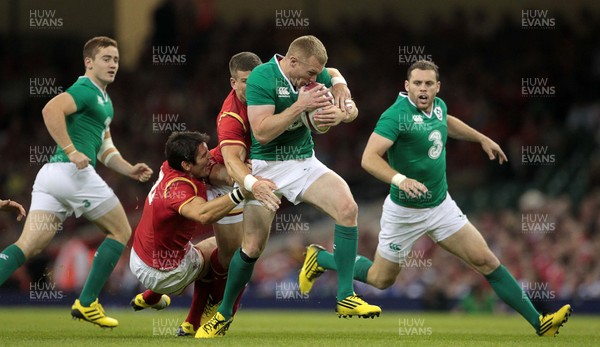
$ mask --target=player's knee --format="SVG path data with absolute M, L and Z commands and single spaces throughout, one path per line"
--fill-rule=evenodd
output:
M 250 244 L 246 245 L 243 245 L 242 249 L 245 254 L 250 258 L 254 258 L 255 259 L 259 258 L 262 253 L 264 249 L 264 245 L 256 244 Z
M 131 236 L 132 232 L 131 228 L 128 223 L 127 224 L 112 228 L 108 230 L 108 234 L 110 235 L 116 240 L 124 244 L 127 244 Z
M 500 264 L 500 263 L 496 256 L 489 250 L 487 252 L 483 252 L 476 256 L 471 259 L 471 265 L 479 272 L 483 274 L 488 274 L 494 271 Z
M 338 212 L 338 219 L 339 217 L 338 223 L 345 225 L 351 225 L 356 224 L 358 216 L 358 206 L 354 200 L 350 198 L 340 202 Z

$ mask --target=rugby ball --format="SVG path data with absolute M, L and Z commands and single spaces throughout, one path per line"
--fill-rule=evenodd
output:
M 307 111 L 303 112 L 301 116 L 301 120 L 304 125 L 311 130 L 312 133 L 319 134 L 323 134 L 329 131 L 330 127 L 328 126 L 320 126 L 317 121 L 315 121 L 314 117 L 315 113 L 321 108 L 316 109 L 311 111 Z M 309 90 L 319 85 L 319 84 L 314 82 L 309 84 L 305 87 L 308 91 Z M 332 98 L 331 91 L 324 95 Z M 331 102 L 333 105 L 333 98 Z

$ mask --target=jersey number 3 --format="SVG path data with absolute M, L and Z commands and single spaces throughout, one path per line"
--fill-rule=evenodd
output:
M 433 145 L 429 148 L 428 152 L 428 156 L 432 159 L 436 159 L 441 155 L 443 148 L 442 136 L 440 131 L 438 130 L 434 130 L 429 134 L 428 139 L 428 140 L 433 142 Z

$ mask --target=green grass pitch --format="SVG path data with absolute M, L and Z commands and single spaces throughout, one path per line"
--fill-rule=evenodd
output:
M 174 337 L 173 334 L 188 312 L 181 310 L 149 311 L 137 312 L 121 309 L 108 308 L 108 313 L 120 321 L 120 326 L 112 330 L 102 329 L 85 322 L 73 321 L 70 316 L 69 307 L 61 308 L 0 308 L 0 346 L 93 346 L 97 347 L 120 346 L 184 346 L 201 344 L 207 346 L 386 346 L 395 345 L 404 346 L 598 346 L 600 339 L 600 316 L 573 315 L 556 338 L 542 338 L 535 335 L 534 331 L 520 316 L 503 314 L 491 315 L 468 315 L 448 313 L 398 312 L 384 311 L 381 317 L 373 319 L 340 319 L 331 311 L 280 311 L 240 310 L 226 336 L 212 340 L 199 340 L 189 337 Z

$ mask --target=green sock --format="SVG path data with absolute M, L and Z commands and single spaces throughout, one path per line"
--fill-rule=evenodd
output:
M 233 307 L 240 292 L 250 280 L 252 275 L 255 263 L 257 259 L 249 258 L 246 254 L 241 252 L 241 248 L 233 254 L 229 267 L 227 281 L 222 302 L 217 311 L 222 314 L 226 320 L 233 316 Z
M 322 250 L 317 253 L 317 261 L 318 265 L 328 270 L 337 270 L 337 269 L 333 254 L 329 252 Z
M 373 262 L 367 258 L 358 254 L 355 259 L 354 279 L 362 282 L 367 284 L 367 277 L 368 271 L 373 264 Z M 336 264 L 334 259 L 333 254 L 326 251 L 320 251 L 317 255 L 317 261 L 318 265 L 326 269 L 331 270 L 337 270 Z
M 5 249 L 0 253 L 0 286 L 11 276 L 13 272 L 25 263 L 26 259 L 24 254 L 20 248 L 14 244 L 11 244 Z
M 535 309 L 528 296 L 524 292 L 515 279 L 502 264 L 498 268 L 488 275 L 484 275 L 484 276 L 499 297 L 507 304 L 523 316 L 537 331 L 539 328 L 539 312 Z
M 357 255 L 355 263 L 354 278 L 355 279 L 361 282 L 366 283 L 367 283 L 367 278 L 368 272 L 371 267 L 373 264 L 373 262 L 367 258 L 363 256 Z
M 91 270 L 79 298 L 81 305 L 87 307 L 98 298 L 99 293 L 116 265 L 125 247 L 126 246 L 111 238 L 106 238 L 98 248 L 94 257 Z
M 358 230 L 357 226 L 347 227 L 335 224 L 334 241 L 334 251 L 333 256 L 337 269 L 338 281 L 337 300 L 342 300 L 349 296 L 354 294 L 353 284 L 354 266 L 358 243 Z

